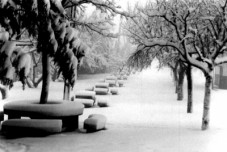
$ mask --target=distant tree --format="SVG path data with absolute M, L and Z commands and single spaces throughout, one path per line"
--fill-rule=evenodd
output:
M 111 46 L 112 38 L 103 36 L 97 33 L 93 33 L 83 32 L 85 33 L 81 34 L 81 37 L 89 47 L 89 49 L 86 53 L 86 55 L 84 59 L 83 58 L 83 63 L 81 66 L 81 70 L 86 71 L 91 73 L 102 72 L 106 71 L 109 66 L 109 62 Z
M 83 28 L 83 32 L 80 33 L 80 39 L 84 41 L 89 48 L 84 59 L 83 58 L 83 63 L 81 66 L 80 71 L 92 73 L 101 72 L 105 72 L 116 71 L 118 67 L 122 65 L 126 58 L 124 54 L 126 51 L 119 47 L 118 39 L 118 35 L 122 34 L 120 33 L 116 34 L 102 34 L 92 31 L 84 29 Z M 102 12 L 101 11 L 96 9 L 92 13 L 92 15 L 87 19 L 91 22 L 93 22 L 93 20 L 97 21 L 101 23 L 100 19 L 104 18 L 108 15 L 107 14 Z M 111 32 L 113 23 L 103 23 L 102 26 L 100 25 L 104 31 L 105 33 L 109 32 L 110 33 Z
M 205 85 L 205 91 L 203 112 L 202 123 L 202 130 L 206 130 L 209 125 L 210 102 L 211 92 L 211 86 L 213 78 L 212 74 L 214 67 L 223 63 L 227 63 L 227 58 L 222 54 L 227 51 L 226 46 L 227 41 L 226 32 L 226 10 L 227 0 L 223 1 L 219 0 L 215 1 L 211 0 L 203 1 L 190 0 L 192 1 L 176 0 L 171 0 L 167 1 L 163 0 L 160 0 L 155 3 L 149 3 L 145 9 L 138 9 L 138 13 L 140 13 L 149 20 L 152 20 L 152 23 L 156 25 L 154 28 L 153 25 L 146 25 L 148 26 L 152 26 L 153 31 L 147 32 L 151 35 L 148 37 L 142 37 L 136 33 L 138 38 L 138 42 L 142 45 L 148 50 L 148 48 L 152 48 L 157 46 L 162 47 L 171 47 L 175 49 L 182 57 L 182 61 L 201 70 L 204 74 L 206 80 Z
M 36 89 L 41 81 L 42 83 L 42 71 L 41 67 L 42 69 L 41 59 L 41 55 L 35 51 L 31 53 L 33 66 L 31 70 L 32 75 L 31 73 L 32 84 L 33 82 L 32 87 L 33 85 Z

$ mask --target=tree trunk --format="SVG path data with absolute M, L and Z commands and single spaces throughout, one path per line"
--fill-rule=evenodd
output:
M 182 67 L 185 65 L 181 65 L 184 63 L 180 63 L 179 75 L 178 82 L 177 96 L 177 100 L 181 101 L 182 99 L 183 101 L 183 86 L 185 74 L 185 67 Z
M 43 79 L 41 95 L 40 99 L 40 103 L 43 104 L 47 103 L 48 99 L 49 90 L 50 76 L 50 60 L 48 54 L 47 55 L 46 51 L 43 51 L 42 63 L 43 73 L 42 79 Z
M 68 81 L 65 80 L 64 83 L 64 89 L 63 100 L 70 100 L 70 83 L 69 85 Z
M 33 84 L 35 84 L 37 75 L 37 71 L 38 65 L 40 59 L 36 62 L 35 54 L 33 52 L 32 54 L 32 60 L 33 64 L 32 69 L 32 78 Z
M 179 63 L 178 62 L 180 61 L 176 61 L 175 64 L 176 65 L 169 65 L 170 69 L 171 68 L 173 76 L 173 79 L 175 87 L 175 93 L 179 92 L 178 91 L 178 67 Z
M 203 111 L 202 126 L 202 130 L 207 130 L 209 127 L 209 121 L 210 105 L 211 91 L 212 87 L 211 89 L 212 85 L 212 74 L 205 74 L 206 81 L 205 84 L 205 93 L 204 100 Z
M 34 87 L 37 88 L 39 84 L 43 79 L 43 76 L 42 76 L 36 81 L 38 82 L 34 82 Z
M 52 81 L 56 81 L 56 80 L 58 77 L 58 70 L 57 69 L 53 69 L 52 77 Z
M 46 4 L 45 0 L 39 0 L 37 1 L 38 7 L 38 18 L 40 25 L 39 23 L 38 32 L 38 44 L 37 49 L 38 47 L 38 52 L 42 52 L 42 61 L 43 79 L 42 90 L 41 92 L 40 103 L 43 104 L 47 103 L 48 99 L 49 90 L 50 74 L 50 61 L 48 53 L 49 32 L 46 30 L 48 30 L 49 18 L 48 20 L 49 14 L 49 9 L 47 5 Z
M 36 70 L 36 66 L 33 66 L 33 75 L 32 80 L 34 84 L 36 80 L 36 74 L 37 76 L 36 72 L 37 74 Z
M 192 113 L 193 111 L 193 82 L 192 75 L 191 71 L 192 69 L 191 65 L 188 65 L 187 68 L 187 86 L 188 94 L 187 109 L 187 113 Z
M 173 69 L 174 82 L 175 86 L 176 90 L 175 88 L 175 93 L 177 93 L 178 83 L 177 69 Z
M 2 98 L 3 100 L 8 98 L 9 94 L 9 87 L 7 86 L 3 86 L 5 85 L 0 84 L 0 89 L 2 96 Z
M 171 67 L 173 74 L 174 81 L 175 89 L 175 93 L 179 92 L 178 91 L 178 64 L 176 64 L 172 69 Z
M 26 78 L 26 83 L 29 88 L 34 88 L 34 84 L 33 83 L 29 77 Z

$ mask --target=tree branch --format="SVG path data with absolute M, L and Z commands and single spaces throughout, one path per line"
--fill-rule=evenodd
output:
M 216 67 L 217 64 L 218 65 L 220 65 L 224 63 L 227 63 L 227 56 L 223 56 L 225 57 L 220 57 L 216 58 L 214 62 Z

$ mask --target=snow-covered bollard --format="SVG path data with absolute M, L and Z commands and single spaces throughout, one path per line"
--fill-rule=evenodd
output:
M 116 88 L 112 88 L 110 91 L 112 95 L 117 95 L 118 93 L 118 89 Z
M 118 80 L 122 80 L 122 76 L 120 75 L 118 75 L 117 78 Z
M 97 96 L 98 95 L 107 95 L 109 90 L 108 88 L 95 88 L 94 90 Z
M 104 79 L 107 80 L 115 80 L 116 82 L 117 78 L 116 76 L 108 76 Z
M 95 84 L 95 89 L 98 88 L 107 88 L 108 90 L 109 86 L 109 83 L 103 82 L 104 83 L 99 83 Z
M 100 107 L 109 107 L 109 104 L 107 99 L 98 99 L 97 101 L 97 105 Z
M 96 92 L 92 91 L 80 90 L 82 91 L 77 91 L 75 94 L 75 98 L 86 99 L 91 99 L 95 101 L 96 100 L 95 93 Z
M 104 115 L 98 114 L 91 114 L 84 122 L 84 129 L 86 129 L 88 133 L 89 132 L 93 132 L 105 129 L 105 127 L 107 119 Z
M 82 103 L 85 107 L 85 108 L 89 108 L 94 106 L 95 102 L 95 101 L 91 99 L 87 99 L 77 98 L 73 100 L 76 102 Z
M 117 81 L 115 80 L 105 80 L 105 83 L 106 81 L 109 85 L 109 87 L 115 87 L 117 83 Z
M 90 91 L 82 90 L 84 91 L 80 91 L 76 92 L 74 101 L 82 103 L 86 108 L 91 107 L 93 107 L 96 101 L 95 91 Z
M 109 83 L 109 87 L 113 87 L 116 86 L 117 82 L 117 77 L 112 75 L 113 76 L 110 76 L 106 77 L 105 82 Z
M 94 87 L 89 87 L 84 90 L 88 91 L 94 91 Z
M 123 80 L 127 80 L 128 79 L 127 75 L 123 75 Z
M 97 82 L 101 82 L 101 83 L 106 81 L 104 80 L 106 79 L 101 79 Z
M 124 85 L 124 81 L 123 80 L 119 80 L 118 83 L 119 87 L 123 87 Z

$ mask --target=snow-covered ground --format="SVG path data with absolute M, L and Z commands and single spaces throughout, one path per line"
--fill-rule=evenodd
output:
M 213 151 L 223 152 L 227 152 L 226 140 L 227 142 L 227 123 L 226 119 L 227 113 L 227 104 L 226 100 L 227 94 L 227 90 L 213 90 L 212 95 L 210 129 L 206 131 L 201 131 L 201 125 L 203 104 L 204 88 L 204 78 L 202 73 L 197 70 L 193 72 L 194 82 L 194 109 L 193 114 L 187 114 L 186 111 L 187 100 L 186 95 L 186 84 L 184 90 L 185 96 L 183 101 L 177 101 L 173 83 L 168 69 L 157 70 L 155 64 L 149 69 L 131 76 L 125 83 L 125 87 L 119 88 L 119 95 L 113 96 L 114 95 L 100 96 L 98 98 L 107 98 L 111 106 L 107 108 L 93 108 L 85 109 L 84 113 L 80 118 L 80 129 L 75 132 L 58 134 L 42 138 L 29 138 L 7 139 L 0 135 L 0 141 L 9 147 L 18 147 L 16 148 L 11 148 L 12 151 L 20 149 L 31 152 L 38 152 L 43 151 L 48 152 L 52 151 L 63 152 L 70 152 L 74 151 L 81 152 L 130 152 L 215 152 Z M 107 118 L 107 130 L 88 134 L 83 132 L 83 122 L 90 113 L 97 113 L 104 114 Z M 12 94 L 8 100 L 39 99 L 40 89 L 27 89 L 24 91 L 21 90 L 21 86 L 18 82 L 10 92 Z M 93 85 L 100 80 L 106 75 L 96 75 L 95 77 L 79 80 L 74 90 L 80 90 Z M 62 99 L 63 84 L 59 82 L 51 83 L 50 90 L 50 98 L 55 99 Z M 1 106 L 8 101 L 0 101 Z M 1 152 L 1 143 L 0 150 Z

